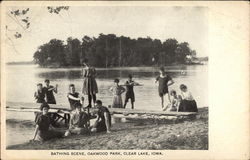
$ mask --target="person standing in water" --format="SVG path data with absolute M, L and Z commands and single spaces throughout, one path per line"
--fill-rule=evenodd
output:
M 84 79 L 83 83 L 83 87 L 82 92 L 83 94 L 88 95 L 88 103 L 89 103 L 88 107 L 92 107 L 92 99 L 94 104 L 96 100 L 96 94 L 98 93 L 98 89 L 97 84 L 95 79 L 96 75 L 96 71 L 95 68 L 90 66 L 88 62 L 88 59 L 84 59 L 83 63 L 84 67 L 82 70 L 82 74 Z
M 43 85 L 40 83 L 38 83 L 37 86 L 37 90 L 34 94 L 35 100 L 36 98 L 36 103 L 44 103 L 45 101 L 45 92 L 43 88 Z
M 128 76 L 128 81 L 126 81 L 125 86 L 126 86 L 126 90 L 125 99 L 124 108 L 126 108 L 126 105 L 129 99 L 130 99 L 131 103 L 131 108 L 134 109 L 134 107 L 135 97 L 133 88 L 135 85 L 139 85 L 140 84 L 135 82 L 132 80 L 132 76 L 130 73 Z
M 123 88 L 123 87 L 119 85 L 119 79 L 115 79 L 114 81 L 114 85 L 110 88 L 110 90 L 113 94 L 113 101 L 112 108 L 123 108 L 122 99 L 121 93 L 122 94 L 124 91 L 125 93 L 125 88 Z
M 46 97 L 46 102 L 49 104 L 56 104 L 56 102 L 53 92 L 56 93 L 57 93 L 58 89 L 57 91 L 58 86 L 57 83 L 55 87 L 51 85 L 50 84 L 50 80 L 48 79 L 45 80 L 45 85 L 44 89 Z
M 170 96 L 168 90 L 168 86 L 172 85 L 173 83 L 174 85 L 174 82 L 170 76 L 166 74 L 165 69 L 164 71 L 164 67 L 161 67 L 159 70 L 160 75 L 157 77 L 155 83 L 159 82 L 158 89 L 159 95 L 161 98 L 162 109 L 164 110 L 165 107 L 164 102 L 165 96 L 167 101 L 169 103 L 171 103 Z M 167 93 L 167 97 L 166 95 Z

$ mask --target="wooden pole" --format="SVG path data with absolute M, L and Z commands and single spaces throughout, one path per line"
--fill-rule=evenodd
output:
M 121 47 L 121 38 L 120 36 L 119 43 L 119 67 L 121 67 L 121 63 L 122 57 L 121 59 L 122 54 Z

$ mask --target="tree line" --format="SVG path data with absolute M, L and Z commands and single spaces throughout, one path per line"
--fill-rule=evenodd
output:
M 186 42 L 179 43 L 176 39 L 168 39 L 163 42 L 158 39 L 151 39 L 150 37 L 144 38 L 131 39 L 130 37 L 121 36 L 117 36 L 114 34 L 107 34 L 109 35 L 100 34 L 97 38 L 93 37 L 84 36 L 81 40 L 71 37 L 67 38 L 66 43 L 61 40 L 55 39 L 51 39 L 49 42 L 38 47 L 37 51 L 33 54 L 34 61 L 41 66 L 45 67 L 50 66 L 56 66 L 60 67 L 65 66 L 80 66 L 83 59 L 87 58 L 91 64 L 97 67 L 106 67 L 129 66 L 145 66 L 177 64 L 185 64 L 187 57 L 196 57 L 196 51 L 191 49 L 190 48 L 188 43 Z

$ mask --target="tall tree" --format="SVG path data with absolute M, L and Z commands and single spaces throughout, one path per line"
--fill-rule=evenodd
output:
M 189 44 L 186 42 L 185 42 L 178 44 L 178 47 L 176 49 L 176 61 L 180 63 L 185 63 L 186 57 L 187 55 L 191 55 L 191 51 L 189 47 Z
M 69 64 L 72 66 L 79 66 L 81 62 L 81 56 L 82 52 L 81 43 L 78 39 L 72 39 L 72 37 L 69 37 L 67 40 L 66 51 L 67 55 L 68 63 Z

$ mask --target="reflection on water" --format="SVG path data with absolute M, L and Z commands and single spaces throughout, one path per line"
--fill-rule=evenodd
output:
M 81 68 L 60 68 L 56 69 L 46 68 L 40 68 L 34 65 L 13 65 L 11 66 L 7 66 L 6 73 L 7 101 L 24 102 L 35 102 L 33 95 L 36 89 L 36 83 L 44 83 L 44 79 L 50 79 L 52 85 L 58 84 L 58 94 L 55 94 L 56 99 L 58 104 L 69 104 L 66 96 L 68 92 L 68 85 L 72 83 L 76 85 L 76 91 L 81 92 L 82 86 Z M 97 98 L 102 100 L 105 106 L 112 104 L 112 95 L 108 90 L 113 84 L 113 78 L 119 78 L 122 85 L 127 79 L 128 74 L 132 74 L 134 76 L 134 80 L 144 85 L 142 86 L 134 87 L 135 95 L 135 109 L 154 110 L 161 110 L 161 106 L 160 99 L 158 95 L 157 84 L 154 83 L 158 68 L 150 67 L 132 67 L 128 68 L 97 69 L 97 80 L 99 91 Z M 189 89 L 192 93 L 199 107 L 208 106 L 208 66 L 203 65 L 201 66 L 171 66 L 166 69 L 175 82 L 170 88 L 179 91 L 179 85 L 183 83 L 187 85 Z M 33 130 L 15 128 L 15 127 L 9 125 L 7 128 L 7 141 L 8 145 L 22 143 L 29 140 L 33 134 Z M 7 112 L 7 119 L 13 119 L 13 118 L 25 120 L 30 120 L 34 121 L 34 114 L 31 112 Z M 126 107 L 130 107 L 129 103 Z M 15 137 L 23 137 L 18 139 Z M 123 95 L 123 101 L 124 99 L 124 93 Z
M 72 83 L 75 84 L 77 92 L 81 92 L 82 86 L 81 68 L 60 68 L 56 69 L 46 68 L 40 68 L 34 65 L 21 66 L 7 66 L 7 101 L 28 102 L 34 102 L 33 92 L 35 92 L 37 83 L 43 83 L 44 79 L 50 79 L 52 85 L 58 84 L 58 94 L 55 94 L 56 99 L 58 104 L 69 104 L 66 96 L 68 92 L 68 85 Z M 127 79 L 128 74 L 132 74 L 134 76 L 134 80 L 144 85 L 136 87 L 135 88 L 136 103 L 135 101 L 136 108 L 140 109 L 159 110 L 160 108 L 160 99 L 157 92 L 157 84 L 154 83 L 156 77 L 158 73 L 158 68 L 150 67 L 134 67 L 130 68 L 97 69 L 97 80 L 99 91 L 97 97 L 103 101 L 106 106 L 112 103 L 112 95 L 108 90 L 113 84 L 113 78 L 120 78 L 120 84 L 124 84 Z M 208 106 L 208 68 L 205 64 L 201 66 L 171 66 L 166 68 L 168 72 L 175 82 L 175 84 L 169 88 L 179 91 L 179 85 L 183 83 L 187 85 L 189 89 L 193 94 L 197 102 L 199 107 Z

